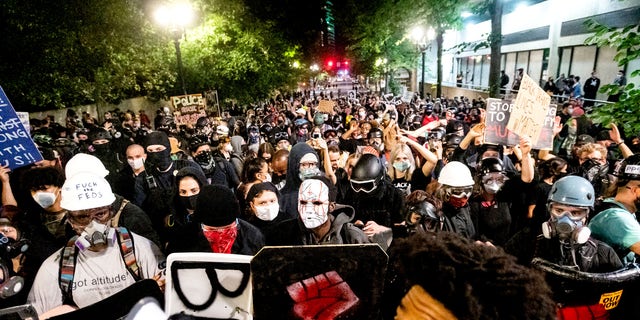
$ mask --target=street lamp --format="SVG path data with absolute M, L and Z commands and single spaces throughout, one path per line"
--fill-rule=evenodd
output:
M 420 98 L 424 100 L 425 69 L 425 59 L 426 51 L 429 47 L 429 43 L 434 37 L 435 32 L 431 27 L 426 33 L 422 26 L 415 26 L 411 31 L 410 36 L 412 40 L 416 45 L 421 53 L 422 66 L 421 71 L 420 94 Z
M 183 92 L 186 96 L 187 93 L 183 66 L 182 61 L 180 45 L 180 41 L 185 32 L 185 27 L 189 25 L 193 19 L 194 12 L 190 3 L 186 2 L 177 2 L 162 6 L 158 8 L 155 14 L 155 19 L 157 23 L 166 27 L 172 33 L 177 58 L 178 72 L 180 79 Z

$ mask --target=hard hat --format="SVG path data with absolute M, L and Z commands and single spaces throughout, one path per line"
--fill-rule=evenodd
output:
M 474 185 L 474 181 L 471 175 L 469 168 L 464 164 L 457 161 L 453 161 L 446 164 L 441 171 L 438 180 L 439 183 L 445 185 L 453 187 L 465 187 Z
M 78 153 L 69 160 L 66 165 L 65 170 L 65 175 L 68 180 L 70 178 L 81 172 L 91 173 L 97 175 L 101 177 L 106 177 L 109 173 L 102 162 L 96 157 L 92 155 L 84 153 Z
M 587 180 L 578 176 L 566 176 L 556 181 L 552 187 L 548 197 L 548 202 L 554 202 L 565 205 L 593 208 L 595 197 L 594 189 L 591 183 Z
M 64 209 L 72 211 L 77 211 L 102 207 L 110 205 L 115 201 L 115 197 L 108 182 L 102 176 L 87 172 L 80 172 L 69 178 L 65 182 L 62 187 L 61 194 L 61 201 L 60 206 Z

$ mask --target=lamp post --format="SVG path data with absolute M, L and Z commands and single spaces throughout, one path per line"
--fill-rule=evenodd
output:
M 166 27 L 171 32 L 176 52 L 178 75 L 180 79 L 182 90 L 185 95 L 187 94 L 184 71 L 181 54 L 180 41 L 185 32 L 185 27 L 189 25 L 193 19 L 193 10 L 190 3 L 186 2 L 179 2 L 159 7 L 154 15 L 157 23 Z
M 421 79 L 419 88 L 420 92 L 420 98 L 424 100 L 425 71 L 426 50 L 430 47 L 429 43 L 433 38 L 434 34 L 434 30 L 432 28 L 425 32 L 424 28 L 421 26 L 417 26 L 412 29 L 410 34 L 411 38 L 416 45 L 418 49 L 421 53 Z

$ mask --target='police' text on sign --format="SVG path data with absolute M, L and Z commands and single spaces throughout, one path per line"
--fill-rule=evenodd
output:
M 206 117 L 205 105 L 205 101 L 201 94 L 189 94 L 191 95 L 173 96 L 171 98 L 172 104 L 175 110 L 179 113 L 176 117 L 176 121 L 175 121 L 177 125 L 195 125 L 198 118 L 202 117 Z
M 0 165 L 7 166 L 12 169 L 28 165 L 43 160 L 42 156 L 31 138 L 28 130 L 24 127 L 10 102 L 2 88 L 0 86 Z

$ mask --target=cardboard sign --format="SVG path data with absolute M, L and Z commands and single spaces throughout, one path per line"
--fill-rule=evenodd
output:
M 201 94 L 189 94 L 191 95 L 173 96 L 170 99 L 176 113 L 175 121 L 177 126 L 184 125 L 195 125 L 198 118 L 206 116 L 205 105 L 205 100 Z
M 250 279 L 250 266 L 251 256 L 231 254 L 209 253 L 172 253 L 167 258 L 167 266 L 165 296 L 165 311 L 169 316 L 182 312 L 186 314 L 204 318 L 227 319 L 252 319 L 252 285 Z
M 410 91 L 405 91 L 401 99 L 402 101 L 406 103 L 410 103 L 412 100 L 414 96 L 414 92 Z
M 520 88 L 516 97 L 515 103 L 507 127 L 508 129 L 521 136 L 523 135 L 531 137 L 532 144 L 536 144 L 544 123 L 545 118 L 548 112 L 551 97 L 532 79 L 526 74 L 524 74 Z
M 0 165 L 7 166 L 12 170 L 16 168 L 24 166 L 43 160 L 43 158 L 32 139 L 29 132 L 24 126 L 21 121 L 2 88 L 0 86 L 0 147 Z
M 380 305 L 388 257 L 384 251 L 376 244 L 365 245 L 328 245 L 306 246 L 265 247 L 251 260 L 255 319 L 274 319 L 274 314 L 279 319 L 379 319 Z
M 485 123 L 484 141 L 488 143 L 506 145 L 517 145 L 519 142 L 519 135 L 507 128 L 510 119 L 514 108 L 514 103 L 510 100 L 505 100 L 490 98 L 487 101 L 487 105 Z M 536 143 L 532 141 L 532 148 L 540 150 L 551 150 L 553 146 L 553 131 L 556 112 L 557 108 L 556 105 L 549 105 L 547 109 L 547 113 L 544 120 Z
M 317 111 L 324 113 L 330 114 L 333 113 L 333 107 L 335 106 L 335 102 L 330 100 L 320 100 L 320 101 L 317 107 Z
M 349 90 L 348 93 L 348 98 L 351 99 L 355 99 L 357 98 L 356 91 L 354 90 Z

